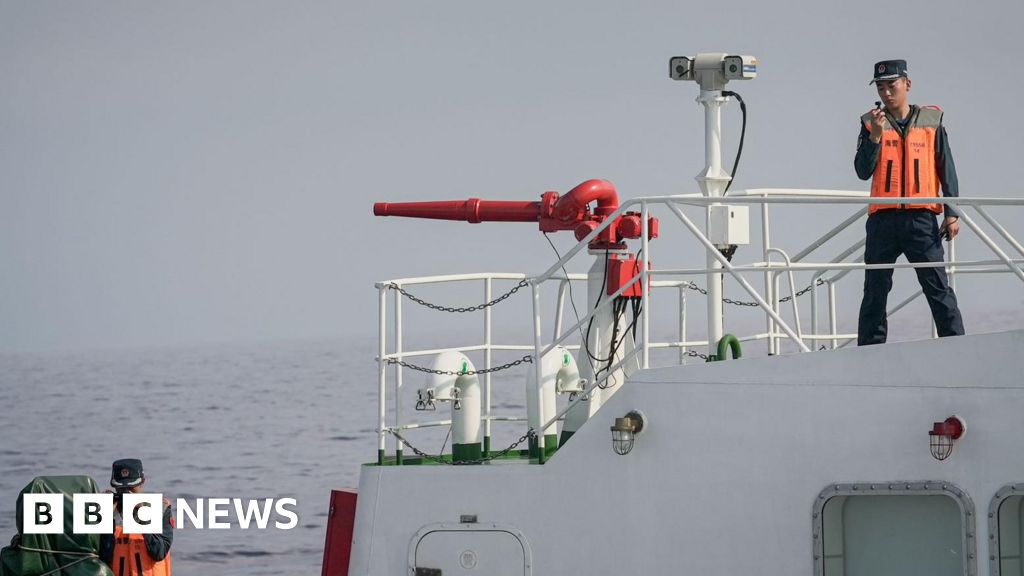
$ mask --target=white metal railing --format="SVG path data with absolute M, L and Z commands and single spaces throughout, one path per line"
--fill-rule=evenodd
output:
M 489 450 L 493 422 L 522 422 L 525 418 L 493 415 L 491 372 L 494 351 L 527 351 L 535 361 L 573 337 L 595 315 L 638 281 L 652 288 L 644 291 L 636 348 L 604 372 L 604 377 L 588 384 L 583 393 L 537 429 L 542 431 L 555 423 L 618 368 L 638 359 L 641 367 L 649 368 L 651 349 L 679 349 L 679 363 L 685 363 L 690 347 L 715 345 L 705 340 L 687 340 L 687 293 L 694 285 L 683 278 L 714 273 L 733 278 L 766 316 L 766 332 L 738 336 L 741 342 L 766 340 L 769 354 L 779 354 L 783 339 L 792 342 L 801 352 L 811 351 L 807 343 L 827 342 L 833 349 L 850 343 L 857 335 L 838 333 L 836 284 L 854 270 L 945 266 L 954 285 L 958 274 L 1014 274 L 1024 282 L 1023 259 L 1012 259 L 963 209 L 972 209 L 1024 259 L 1024 247 L 983 207 L 988 206 L 1024 206 L 1024 200 L 1005 198 L 982 198 L 936 199 L 935 203 L 959 205 L 961 222 L 995 255 L 996 259 L 956 261 L 956 241 L 951 242 L 947 263 L 908 263 L 865 265 L 860 257 L 856 262 L 845 261 L 860 251 L 865 243 L 860 239 L 823 263 L 803 261 L 865 216 L 868 204 L 899 204 L 900 199 L 872 199 L 862 192 L 815 190 L 762 189 L 736 192 L 724 198 L 684 195 L 651 197 L 628 200 L 542 274 L 532 277 L 517 273 L 465 274 L 400 279 L 378 283 L 379 301 L 378 462 L 385 462 L 388 434 L 419 428 L 450 425 L 450 419 L 430 422 L 403 422 L 401 407 L 403 366 L 395 363 L 393 425 L 387 425 L 387 366 L 395 362 L 452 351 L 483 353 L 484 393 L 482 414 L 485 451 Z M 419 285 L 482 282 L 485 303 L 492 301 L 494 281 L 525 281 L 531 290 L 534 333 L 529 344 L 495 344 L 490 306 L 483 309 L 483 342 L 459 347 L 403 350 L 402 295 L 394 290 L 394 351 L 387 352 L 387 290 Z M 639 207 L 642 227 L 639 273 L 569 327 L 563 328 L 565 297 L 570 283 L 585 281 L 586 274 L 563 274 L 564 267 L 619 215 Z M 700 228 L 683 211 L 683 207 L 705 207 L 720 203 L 760 205 L 764 261 L 735 266 L 719 252 Z M 861 209 L 790 257 L 786 251 L 771 244 L 769 205 L 852 205 Z M 720 262 L 723 268 L 650 269 L 651 244 L 648 240 L 648 218 L 652 207 L 666 208 L 700 244 Z M 679 306 L 676 340 L 663 342 L 650 340 L 651 291 L 676 290 Z M 541 287 L 550 280 L 559 282 L 553 336 L 545 344 L 541 314 Z M 813 272 L 810 285 L 811 331 L 802 330 L 795 272 Z M 779 281 L 781 273 L 788 276 L 794 328 L 781 316 Z M 827 287 L 828 331 L 820 332 L 819 284 Z M 757 291 L 743 275 L 750 273 L 763 274 L 764 294 Z M 921 295 L 920 290 L 887 311 L 891 316 Z M 542 381 L 541 362 L 532 362 L 538 382 Z M 396 462 L 402 462 L 401 445 L 396 443 Z M 541 463 L 544 457 L 543 435 L 539 435 Z M 782 263 L 771 260 L 771 255 L 782 256 Z

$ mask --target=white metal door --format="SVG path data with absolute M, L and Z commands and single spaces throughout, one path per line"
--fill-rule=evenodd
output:
M 415 543 L 413 574 L 440 576 L 462 575 L 513 576 L 524 576 L 529 574 L 527 556 L 524 546 L 517 535 L 503 530 L 456 530 L 435 530 L 427 532 Z

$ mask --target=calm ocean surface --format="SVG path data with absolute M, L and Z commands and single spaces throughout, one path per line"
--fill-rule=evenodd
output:
M 6 545 L 15 533 L 15 506 L 18 492 L 36 476 L 75 474 L 91 475 L 103 488 L 108 484 L 111 461 L 125 457 L 142 458 L 148 479 L 147 492 L 163 492 L 170 500 L 219 497 L 251 499 L 296 497 L 299 525 L 291 530 L 239 528 L 231 513 L 231 530 L 177 529 L 172 549 L 176 574 L 307 575 L 320 574 L 330 489 L 357 487 L 360 464 L 376 458 L 377 373 L 373 338 L 350 342 L 332 341 L 70 353 L 1 354 L 0 364 L 0 544 Z M 495 392 L 497 412 L 521 415 L 519 384 Z M 416 437 L 424 448 L 436 453 L 444 442 L 446 429 L 432 429 Z M 406 375 L 405 411 L 409 416 L 422 375 Z M 506 426 L 495 438 L 507 443 L 518 430 Z M 447 405 L 429 416 L 447 418 Z

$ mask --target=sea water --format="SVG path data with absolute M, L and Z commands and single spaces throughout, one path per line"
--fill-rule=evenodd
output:
M 172 550 L 175 572 L 185 574 L 257 575 L 311 575 L 321 571 L 330 489 L 357 487 L 360 465 L 377 459 L 377 367 L 374 337 L 349 340 L 166 348 L 67 353 L 0 354 L 0 544 L 6 544 L 16 532 L 15 506 L 19 491 L 36 476 L 82 474 L 94 477 L 102 489 L 108 485 L 113 460 L 131 457 L 143 459 L 149 492 L 160 492 L 170 499 L 228 498 L 255 499 L 296 498 L 299 524 L 291 530 L 268 529 L 240 529 L 233 511 L 227 518 L 232 528 L 217 530 L 176 529 Z M 404 418 L 448 419 L 448 405 L 431 414 L 414 413 L 415 393 L 425 376 L 405 371 Z M 496 391 L 496 406 L 521 415 L 522 385 L 516 384 Z M 446 427 L 409 434 L 409 438 L 434 453 L 446 444 Z M 513 422 L 495 436 L 504 443 L 520 434 Z

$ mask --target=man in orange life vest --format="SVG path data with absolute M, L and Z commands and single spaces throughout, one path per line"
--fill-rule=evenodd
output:
M 953 206 L 928 202 L 941 194 L 945 197 L 958 197 L 958 182 L 946 132 L 942 124 L 943 113 L 938 107 L 909 105 L 907 97 L 911 84 L 905 60 L 887 60 L 875 64 L 873 83 L 885 108 L 873 109 L 862 116 L 855 161 L 856 172 L 862 180 L 872 179 L 871 197 L 906 199 L 898 204 L 870 204 L 866 228 L 865 264 L 892 264 L 902 252 L 909 262 L 944 262 L 942 239 L 952 240 L 959 233 L 958 214 Z M 893 269 L 865 270 L 864 292 L 860 310 L 858 328 L 858 345 L 885 343 L 887 334 L 886 303 L 892 284 Z M 943 267 L 915 268 L 918 279 L 931 311 L 939 336 L 963 335 L 964 328 L 956 297 Z M 938 214 L 944 215 L 941 227 L 935 222 Z
M 124 534 L 122 530 L 121 517 L 125 512 L 121 510 L 121 495 L 125 493 L 140 493 L 145 482 L 145 478 L 141 461 L 137 459 L 124 459 L 113 462 L 111 485 L 115 490 L 115 528 L 113 534 L 100 536 L 100 557 L 112 568 L 115 576 L 171 576 L 171 562 L 170 549 L 173 538 L 173 520 L 170 502 L 165 499 L 162 523 L 162 534 Z

